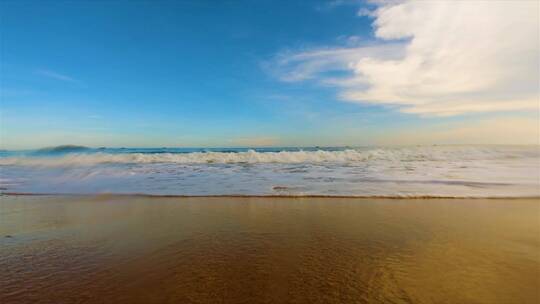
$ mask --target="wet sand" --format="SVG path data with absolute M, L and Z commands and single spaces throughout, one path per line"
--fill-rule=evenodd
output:
M 97 196 L 93 197 L 57 196 L 1 196 L 0 201 L 0 303 L 358 303 L 540 303 L 540 201 L 536 199 L 408 199 L 404 200 L 336 198 L 235 198 L 231 197 L 163 198 L 128 196 Z

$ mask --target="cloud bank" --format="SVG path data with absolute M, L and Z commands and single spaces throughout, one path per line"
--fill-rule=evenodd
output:
M 362 9 L 359 15 L 372 17 L 375 40 L 364 46 L 334 48 L 330 47 L 294 53 L 283 53 L 277 56 L 273 71 L 282 81 L 293 82 L 312 80 L 324 85 L 337 86 L 340 99 L 351 102 L 368 103 L 396 107 L 402 112 L 428 116 L 446 116 L 482 112 L 539 110 L 540 60 L 539 1 L 386 1 L 377 3 L 377 8 L 369 13 Z

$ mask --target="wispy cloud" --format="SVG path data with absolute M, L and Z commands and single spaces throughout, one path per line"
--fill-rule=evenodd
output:
M 371 58 L 390 59 L 397 59 L 402 53 L 402 46 L 398 44 L 387 44 L 382 46 L 378 45 L 358 47 L 354 48 L 324 48 L 300 52 L 283 52 L 277 55 L 274 62 L 266 64 L 265 68 L 281 80 L 287 82 L 293 82 L 311 79 L 321 79 L 325 82 L 332 82 L 336 80 L 331 77 L 319 77 L 324 73 L 335 71 L 350 71 L 352 63 L 367 57 Z
M 342 6 L 358 6 L 362 4 L 364 4 L 365 0 L 331 0 L 326 2 L 325 2 L 316 6 L 317 11 L 318 10 L 327 10 Z
M 59 73 L 54 71 L 42 69 L 39 69 L 35 71 L 36 74 L 42 76 L 57 80 L 74 83 L 80 83 L 80 81 L 64 74 Z
M 447 116 L 467 113 L 524 110 L 538 110 L 540 73 L 538 67 L 540 63 L 539 20 L 539 2 L 533 1 L 379 1 L 375 9 L 367 14 L 363 9 L 358 15 L 373 18 L 375 40 L 364 46 L 348 47 L 331 47 L 293 52 L 285 52 L 277 55 L 270 71 L 283 81 L 292 82 L 309 80 L 339 88 L 339 98 L 345 101 L 395 106 L 403 112 L 427 116 Z

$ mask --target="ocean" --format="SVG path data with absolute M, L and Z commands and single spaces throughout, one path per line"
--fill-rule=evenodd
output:
M 422 146 L 400 147 L 318 147 L 250 148 L 89 148 L 70 146 L 62 146 L 48 149 L 20 151 L 0 151 L 0 188 L 2 193 L 51 194 L 98 194 L 102 193 L 193 196 L 219 195 L 260 196 L 344 196 L 367 197 L 536 197 L 540 196 L 540 150 L 538 146 Z

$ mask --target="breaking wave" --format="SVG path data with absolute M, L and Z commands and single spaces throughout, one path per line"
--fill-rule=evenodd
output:
M 245 163 L 249 164 L 264 163 L 281 163 L 285 164 L 304 163 L 317 163 L 332 162 L 337 163 L 375 161 L 388 161 L 392 162 L 399 161 L 407 162 L 416 161 L 443 161 L 501 159 L 507 159 L 527 157 L 538 157 L 538 150 L 478 148 L 463 147 L 459 148 L 444 148 L 432 147 L 372 149 L 347 149 L 336 151 L 317 150 L 313 151 L 295 151 L 261 152 L 253 150 L 234 152 L 202 152 L 180 153 L 161 152 L 147 153 L 136 152 L 112 153 L 101 152 L 89 153 L 66 153 L 66 151 L 79 152 L 82 147 L 75 149 L 68 147 L 68 149 L 62 149 L 62 154 L 48 157 L 39 157 L 35 155 L 14 156 L 0 158 L 0 165 L 71 166 L 91 165 L 111 163 L 127 164 L 132 163 L 167 163 L 190 164 L 224 164 Z
M 540 197 L 540 150 L 536 147 L 500 146 L 421 146 L 400 148 L 322 148 L 214 149 L 210 150 L 162 148 L 148 149 L 75 148 L 71 147 L 53 150 L 46 153 L 31 151 L 0 153 L 0 193 L 51 193 L 90 194 L 101 193 L 163 195 L 320 196 L 401 197 Z

